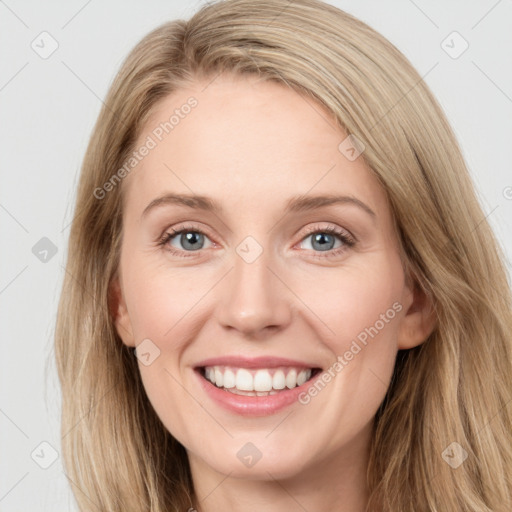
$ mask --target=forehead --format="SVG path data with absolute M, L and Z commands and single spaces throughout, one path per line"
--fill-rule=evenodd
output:
M 137 141 L 136 148 L 146 145 L 150 148 L 137 164 L 125 181 L 126 202 L 140 212 L 155 196 L 165 192 L 196 193 L 242 204 L 247 208 L 284 204 L 288 197 L 309 193 L 357 193 L 364 196 L 365 202 L 375 204 L 383 200 L 383 192 L 361 156 L 352 162 L 338 148 L 348 135 L 337 127 L 331 114 L 322 105 L 282 84 L 261 80 L 254 77 L 220 76 L 212 81 L 193 82 L 189 87 L 177 90 L 157 104 Z

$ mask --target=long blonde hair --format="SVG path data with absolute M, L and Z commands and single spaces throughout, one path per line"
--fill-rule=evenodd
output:
M 92 134 L 81 171 L 55 337 L 56 359 L 62 390 L 62 450 L 66 471 L 81 511 L 182 511 L 193 505 L 194 493 L 186 452 L 161 423 L 147 399 L 134 356 L 117 335 L 109 308 L 109 287 L 117 272 L 122 226 L 122 185 L 98 198 L 94 191 L 108 181 L 127 159 L 142 128 L 158 101 L 201 76 L 213 80 L 219 73 L 256 74 L 308 95 L 332 112 L 339 127 L 365 143 L 364 158 L 387 194 L 399 235 L 405 270 L 433 301 L 437 318 L 437 328 L 421 346 L 398 353 L 392 384 L 376 416 L 368 474 L 371 495 L 367 510 L 387 512 L 512 511 L 512 411 L 511 296 L 501 250 L 480 206 L 458 144 L 444 114 L 421 77 L 393 45 L 367 25 L 335 7 L 313 0 L 228 0 L 205 6 L 189 20 L 168 22 L 147 35 L 128 56 L 111 87 Z M 446 462 L 446 448 L 466 451 L 468 457 L 456 469 Z

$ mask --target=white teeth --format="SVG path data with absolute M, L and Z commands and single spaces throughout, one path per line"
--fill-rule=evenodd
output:
M 236 383 L 236 378 L 234 372 L 228 369 L 224 372 L 224 377 L 223 386 L 228 389 L 233 388 L 235 387 Z
M 266 392 L 271 390 L 273 385 L 273 378 L 267 370 L 258 370 L 255 375 L 254 380 L 254 390 L 257 391 L 266 391 Z
M 222 387 L 223 385 L 223 374 L 220 370 L 216 368 L 215 371 L 215 382 L 218 387 Z
M 248 371 L 244 369 L 239 369 L 236 374 L 236 383 L 235 387 L 240 390 L 247 391 L 254 391 L 253 383 L 253 379 L 252 374 Z
M 303 384 L 310 379 L 312 373 L 312 369 L 305 369 L 287 368 L 250 370 L 243 368 L 230 368 L 222 366 L 205 367 L 205 378 L 218 387 L 228 390 L 236 394 L 240 394 L 254 396 L 260 396 L 273 395 L 286 388 L 292 389 Z
M 300 386 L 305 383 L 308 378 L 311 376 L 311 370 L 304 370 L 300 372 L 297 377 L 297 385 Z M 308 371 L 309 373 L 309 377 L 308 376 Z
M 297 383 L 297 374 L 296 370 L 292 369 L 288 373 L 286 377 L 286 386 L 290 389 L 296 387 Z
M 280 390 L 285 388 L 286 386 L 286 381 L 284 373 L 282 370 L 278 370 L 274 375 L 272 381 L 272 387 L 276 390 Z

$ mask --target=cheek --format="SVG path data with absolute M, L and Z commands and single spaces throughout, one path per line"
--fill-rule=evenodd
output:
M 129 277 L 126 286 L 127 295 L 130 299 L 129 304 L 129 313 L 137 343 L 146 338 L 164 340 L 166 345 L 173 344 L 173 348 L 182 341 L 183 335 L 178 336 L 177 332 L 183 332 L 183 326 L 190 323 L 190 319 L 201 309 L 200 304 L 201 299 L 211 286 L 207 281 L 207 277 L 201 272 L 185 272 L 179 269 L 172 269 L 164 265 L 139 265 L 133 264 L 126 273 Z
M 304 301 L 319 317 L 316 321 L 316 331 L 329 332 L 321 341 L 332 353 L 332 363 L 325 370 L 320 382 L 314 382 L 299 398 L 307 414 L 315 417 L 319 437 L 317 451 L 328 454 L 355 436 L 363 427 L 371 422 L 388 389 L 397 353 L 397 332 L 402 315 L 400 270 L 393 272 L 393 266 L 376 266 L 372 269 L 367 267 L 364 272 L 340 272 L 338 282 L 326 279 L 326 285 L 320 289 L 310 287 Z M 303 294 L 308 288 L 304 287 Z
M 340 268 L 329 277 L 320 280 L 320 273 L 302 284 L 299 292 L 314 315 L 311 321 L 316 332 L 325 332 L 322 342 L 332 354 L 329 376 L 325 376 L 336 397 L 333 402 L 344 403 L 352 410 L 373 414 L 385 395 L 393 371 L 397 350 L 397 334 L 404 311 L 401 302 L 403 290 L 403 272 L 399 259 L 383 254 L 365 265 Z M 323 393 L 318 403 L 325 401 L 324 406 L 328 407 L 333 397 Z M 310 399 L 306 395 L 304 403 Z
M 387 255 L 383 254 L 370 259 L 366 263 L 336 269 L 327 275 L 324 268 L 311 275 L 309 280 L 297 280 L 293 285 L 315 316 L 318 325 L 324 324 L 322 331 L 329 334 L 324 339 L 332 348 L 335 353 L 339 354 L 348 349 L 351 341 L 358 338 L 364 344 L 365 338 L 373 339 L 382 334 L 381 338 L 389 338 L 396 333 L 398 327 L 401 307 L 400 302 L 403 292 L 403 272 L 399 261 Z
M 193 436 L 194 429 L 187 418 L 200 417 L 203 413 L 196 402 L 192 400 L 185 390 L 187 378 L 182 364 L 185 351 L 195 334 L 192 320 L 199 309 L 195 305 L 201 297 L 201 290 L 194 288 L 193 283 L 187 283 L 161 268 L 160 270 L 138 271 L 131 280 L 132 294 L 130 314 L 136 344 L 145 343 L 149 353 L 150 364 L 145 364 L 142 357 L 139 361 L 139 370 L 146 394 L 156 413 L 167 429 L 181 442 L 185 441 L 189 433 Z
M 185 373 L 190 370 L 183 364 L 185 351 L 198 335 L 197 331 L 202 327 L 198 317 L 204 317 L 205 312 L 203 299 L 215 281 L 215 276 L 211 275 L 211 283 L 204 272 L 192 272 L 157 264 L 149 264 L 133 259 L 125 263 L 124 270 L 126 277 L 125 288 L 131 322 L 136 345 L 144 343 L 144 353 L 149 353 L 150 364 L 144 364 L 144 358 L 139 359 L 139 370 L 146 393 L 155 411 L 167 428 L 180 442 L 194 430 L 187 418 L 203 416 L 204 410 L 183 390 L 191 376 Z

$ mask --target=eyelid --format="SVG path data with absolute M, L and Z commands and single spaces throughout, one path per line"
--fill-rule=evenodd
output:
M 165 228 L 162 234 L 162 237 L 168 230 L 177 231 L 196 231 L 201 232 L 206 234 L 209 233 L 209 228 L 205 227 L 200 223 L 196 223 L 195 221 L 182 221 L 184 222 L 179 222 L 175 224 Z

